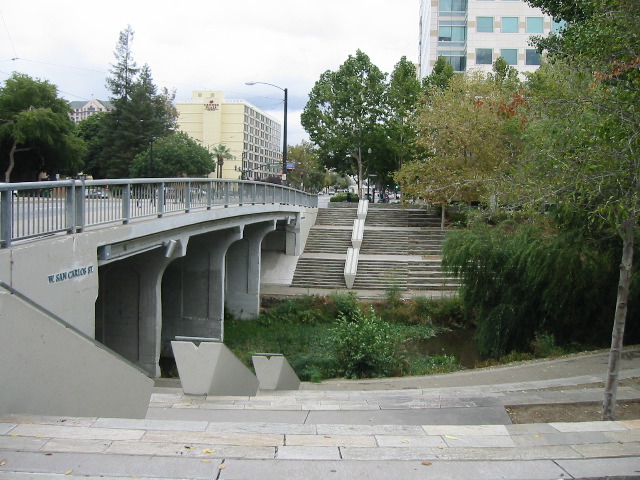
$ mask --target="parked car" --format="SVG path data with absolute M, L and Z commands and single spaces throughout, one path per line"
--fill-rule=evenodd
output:
M 109 194 L 108 190 L 100 188 L 89 188 L 85 190 L 85 198 L 101 199 L 105 199 L 109 198 Z

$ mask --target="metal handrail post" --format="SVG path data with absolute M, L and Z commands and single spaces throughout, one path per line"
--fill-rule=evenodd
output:
M 159 182 L 158 184 L 157 193 L 158 191 L 157 199 L 158 203 L 157 208 L 157 214 L 160 219 L 164 214 L 165 196 L 165 183 L 163 182 Z
M 86 223 L 85 218 L 85 212 L 86 208 L 85 201 L 85 193 L 86 189 L 84 181 L 79 185 L 77 185 L 75 180 L 72 180 L 71 185 L 67 189 L 66 214 L 68 223 L 67 227 L 72 229 L 72 232 L 82 232 Z
M 131 183 L 128 183 L 123 186 L 122 199 L 122 214 L 123 224 L 128 224 L 131 217 Z
M 213 187 L 213 182 L 208 182 L 206 185 L 207 205 L 206 204 L 207 210 L 211 210 L 212 206 L 212 202 L 213 190 L 212 185 Z
M 188 181 L 185 184 L 186 191 L 185 200 L 185 213 L 189 212 L 191 208 L 191 194 L 192 192 L 191 187 L 191 183 L 192 182 Z
M 12 199 L 12 190 L 5 190 L 0 193 L 0 241 L 3 247 L 10 247 L 12 238 L 12 212 L 13 208 Z

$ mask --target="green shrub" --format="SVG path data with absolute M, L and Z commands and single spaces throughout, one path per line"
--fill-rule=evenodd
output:
M 532 349 L 534 356 L 542 358 L 561 355 L 565 353 L 563 348 L 559 347 L 556 343 L 554 335 L 546 332 L 537 332 L 534 340 L 532 343 Z
M 387 303 L 376 303 L 376 310 L 381 317 L 388 322 L 396 324 L 432 326 L 444 329 L 463 327 L 469 327 L 473 325 L 473 316 L 469 316 L 469 322 L 465 314 L 462 302 L 457 297 L 438 299 L 432 299 L 424 297 L 417 297 L 407 300 L 395 299 L 395 292 L 391 287 L 387 292 Z
M 340 292 L 336 292 L 330 295 L 328 304 L 325 313 L 331 317 L 331 322 L 342 315 L 351 320 L 356 318 L 361 312 L 360 305 L 355 292 L 348 292 L 344 293 Z
M 402 302 L 401 290 L 399 285 L 393 280 L 387 288 L 385 294 L 387 305 L 390 308 L 398 307 Z
M 344 193 L 339 193 L 335 195 L 330 198 L 330 202 L 336 202 L 338 203 L 348 201 L 348 197 L 350 198 L 350 202 L 353 203 L 358 203 L 359 199 L 357 195 L 352 193 L 348 195 L 346 192 L 342 192 Z
M 338 377 L 339 367 L 338 362 L 333 355 L 326 353 L 310 353 L 308 354 L 295 354 L 288 358 L 289 363 L 298 376 L 303 381 L 320 382 L 324 379 Z
M 395 342 L 390 325 L 379 318 L 372 308 L 366 316 L 358 309 L 354 318 L 349 318 L 343 314 L 338 318 L 336 326 L 333 330 L 336 357 L 345 377 L 350 378 L 363 378 L 389 376 L 393 374 L 394 369 L 397 364 Z

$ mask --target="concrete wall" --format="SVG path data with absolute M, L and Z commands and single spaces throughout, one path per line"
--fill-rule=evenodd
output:
M 0 289 L 0 383 L 0 414 L 27 414 L 143 418 L 147 410 L 153 385 L 153 381 L 142 372 L 80 332 L 4 289 Z
M 310 208 L 303 212 L 286 225 L 278 224 L 276 231 L 268 234 L 263 241 L 262 252 L 261 285 L 291 285 L 298 260 L 303 252 L 310 230 L 316 223 L 318 208 Z M 296 248 L 292 250 L 289 240 L 289 250 L 287 250 L 287 236 L 291 235 L 292 229 L 298 243 Z
M 152 376 L 158 376 L 161 348 L 177 335 L 214 337 L 223 335 L 223 313 L 228 294 L 230 308 L 249 317 L 258 314 L 259 304 L 261 261 L 260 250 L 264 236 L 278 224 L 301 215 L 302 208 L 283 205 L 255 205 L 141 221 L 127 225 L 109 226 L 83 233 L 64 235 L 18 243 L 7 249 L 0 249 L 0 279 L 89 337 L 98 340 Z M 299 244 L 300 227 L 291 228 L 289 221 L 280 249 L 292 242 Z M 8 325 L 3 318 L 0 327 L 5 330 Z M 227 255 L 228 250 L 234 242 L 238 245 Z M 233 278 L 227 279 L 229 269 Z
M 33 299 L 92 338 L 95 332 L 93 311 L 98 293 L 98 265 L 95 242 L 85 235 L 55 237 L 44 242 L 40 241 L 0 250 L 0 279 Z

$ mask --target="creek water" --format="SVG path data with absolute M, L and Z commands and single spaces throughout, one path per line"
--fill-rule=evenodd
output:
M 415 343 L 415 347 L 417 351 L 424 355 L 440 355 L 445 354 L 449 356 L 454 356 L 461 365 L 468 368 L 472 368 L 482 359 L 478 352 L 474 338 L 475 333 L 475 329 L 466 329 L 464 330 L 454 330 L 440 333 L 433 337 L 425 340 L 421 340 Z

